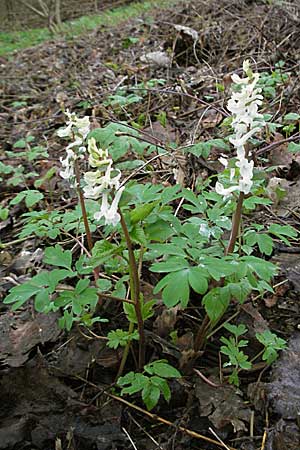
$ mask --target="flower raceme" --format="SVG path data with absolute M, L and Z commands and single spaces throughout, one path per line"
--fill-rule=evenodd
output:
M 259 77 L 259 73 L 253 73 L 249 65 L 249 61 L 244 61 L 243 65 L 243 69 L 246 75 L 246 78 L 241 78 L 236 74 L 232 75 L 232 81 L 236 84 L 239 89 L 237 92 L 233 92 L 227 106 L 228 110 L 232 113 L 232 126 L 234 130 L 234 136 L 229 139 L 232 144 L 236 149 L 237 157 L 236 166 L 239 170 L 239 179 L 238 184 L 226 188 L 219 182 L 216 183 L 216 192 L 225 198 L 231 195 L 235 191 L 239 191 L 248 194 L 252 188 L 253 169 L 254 165 L 253 161 L 249 161 L 245 146 L 247 142 L 254 134 L 258 132 L 263 124 L 263 116 L 259 114 L 258 109 L 262 102 L 263 97 L 260 93 L 261 89 L 256 87 Z M 227 160 L 224 158 L 220 158 L 220 162 L 227 168 Z M 232 170 L 230 179 L 232 180 Z
M 90 123 L 88 115 L 83 118 L 78 118 L 75 113 L 70 113 L 68 109 L 65 113 L 68 119 L 67 122 L 66 127 L 59 130 L 57 133 L 59 137 L 72 139 L 72 142 L 67 146 L 66 151 L 67 155 L 65 159 L 60 157 L 60 161 L 64 170 L 60 171 L 60 176 L 65 179 L 69 181 L 71 187 L 76 187 L 75 166 L 75 162 L 78 158 L 82 158 L 86 150 L 84 142 L 90 130 Z
M 85 173 L 84 178 L 86 184 L 83 189 L 85 198 L 97 199 L 102 196 L 102 202 L 100 212 L 95 213 L 94 218 L 98 220 L 103 217 L 105 218 L 105 224 L 115 226 L 120 220 L 120 216 L 118 212 L 118 206 L 124 187 L 120 187 L 121 172 L 118 170 L 113 168 L 113 160 L 109 158 L 107 150 L 98 149 L 94 138 L 91 138 L 88 143 L 89 161 L 89 165 L 98 169 L 95 171 Z M 110 206 L 108 200 L 108 194 L 114 189 L 116 192 L 115 196 Z
M 113 167 L 113 161 L 109 156 L 107 149 L 103 150 L 97 147 L 96 141 L 93 137 L 88 140 L 87 150 L 89 155 L 88 159 L 90 167 L 94 168 L 97 170 L 86 172 L 83 177 L 85 184 L 83 191 L 85 197 L 96 200 L 102 199 L 100 211 L 94 214 L 94 218 L 98 220 L 104 217 L 106 225 L 111 225 L 116 226 L 120 219 L 120 215 L 118 212 L 118 206 L 124 187 L 120 187 L 121 172 Z M 76 159 L 83 158 L 86 151 L 85 141 L 90 130 L 90 126 L 89 117 L 78 118 L 75 113 L 70 113 L 67 109 L 66 114 L 68 119 L 66 127 L 58 131 L 58 136 L 68 138 L 73 140 L 66 148 L 66 157 L 60 159 L 63 169 L 60 173 L 61 177 L 69 181 L 71 187 L 76 187 L 75 165 Z M 115 195 L 111 205 L 109 203 L 109 197 L 114 189 Z

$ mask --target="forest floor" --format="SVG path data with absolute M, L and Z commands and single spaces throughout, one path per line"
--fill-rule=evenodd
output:
M 36 189 L 44 195 L 44 200 L 34 206 L 34 210 L 69 211 L 76 202 L 76 196 L 59 177 L 60 159 L 66 151 L 56 131 L 65 124 L 64 109 L 92 117 L 94 128 L 122 121 L 139 128 L 145 139 L 169 151 L 169 157 L 156 158 L 151 170 L 136 172 L 136 177 L 157 184 L 174 185 L 174 168 L 185 187 L 193 188 L 200 180 L 205 181 L 223 169 L 217 160 L 223 151 L 213 146 L 208 158 L 183 153 L 179 147 L 222 137 L 222 122 L 228 115 L 226 106 L 230 93 L 230 75 L 241 68 L 247 57 L 266 80 L 264 112 L 272 115 L 273 131 L 257 148 L 257 163 L 285 194 L 282 199 L 270 194 L 276 202 L 270 206 L 261 205 L 250 220 L 259 223 L 290 225 L 300 229 L 300 157 L 288 151 L 289 142 L 299 143 L 300 79 L 300 10 L 294 3 L 242 0 L 192 0 L 134 18 L 114 28 L 103 25 L 90 33 L 72 40 L 61 39 L 0 57 L 0 154 L 1 188 L 0 295 L 3 300 L 10 288 L 23 282 L 42 269 L 44 248 L 59 242 L 68 248 L 73 248 L 72 232 L 55 240 L 46 235 L 20 237 L 25 221 L 24 214 L 33 210 L 24 203 L 8 204 L 17 194 L 27 189 Z M 6 304 L 0 303 L 0 449 L 83 450 L 164 449 L 185 450 L 189 449 L 214 450 L 218 448 L 253 450 L 300 450 L 299 414 L 300 410 L 300 308 L 299 304 L 300 246 L 296 239 L 284 245 L 277 243 L 269 259 L 279 265 L 280 273 L 273 281 L 274 293 L 250 297 L 242 306 L 230 308 L 224 320 L 234 315 L 234 323 L 246 324 L 251 358 L 261 350 L 254 338 L 256 332 L 269 329 L 288 342 L 288 347 L 271 367 L 258 358 L 250 370 L 241 371 L 239 389 L 224 382 L 227 373 L 220 362 L 220 331 L 213 334 L 200 356 L 190 364 L 188 358 L 196 326 L 204 316 L 203 308 L 192 297 L 190 309 L 166 308 L 157 296 L 158 305 L 152 318 L 146 322 L 147 356 L 153 359 L 166 359 L 182 371 L 183 377 L 171 383 L 172 397 L 169 404 L 162 400 L 149 416 L 139 397 L 122 397 L 127 403 L 116 398 L 120 390 L 109 391 L 115 380 L 123 350 L 108 348 L 99 336 L 109 329 L 106 324 L 94 326 L 92 333 L 79 325 L 66 334 L 57 325 L 58 313 L 43 314 L 35 312 L 31 300 L 14 312 Z M 119 327 L 123 320 L 122 305 L 109 302 L 105 309 L 111 327 Z M 144 294 L 151 300 L 153 287 L 157 280 L 145 267 Z M 134 370 L 134 357 L 128 360 L 126 371 Z M 130 150 L 123 158 L 124 163 L 135 158 Z M 291 121 L 284 125 L 283 118 L 293 112 Z M 171 143 L 176 143 L 177 149 L 170 155 Z M 143 155 L 144 161 L 153 157 Z

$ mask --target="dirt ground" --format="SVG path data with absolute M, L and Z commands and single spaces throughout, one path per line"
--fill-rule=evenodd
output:
M 230 87 L 230 74 L 241 68 L 244 59 L 249 58 L 260 72 L 273 70 L 277 61 L 285 61 L 282 70 L 289 78 L 270 99 L 267 112 L 277 116 L 300 111 L 300 5 L 298 1 L 289 2 L 238 0 L 194 0 L 178 3 L 167 10 L 157 10 L 154 14 L 129 21 L 114 29 L 101 28 L 73 41 L 57 40 L 0 58 L 0 162 L 11 165 L 26 164 L 26 172 L 37 172 L 42 175 L 53 167 L 57 175 L 51 179 L 52 200 L 57 207 L 67 207 L 62 199 L 64 187 L 59 176 L 59 158 L 64 151 L 56 132 L 64 123 L 63 109 L 67 108 L 81 115 L 91 115 L 96 126 L 122 120 L 139 121 L 144 113 L 143 128 L 147 135 L 163 143 L 173 141 L 181 145 L 194 141 L 210 139 L 218 135 L 218 125 L 227 116 L 226 105 Z M 239 308 L 239 320 L 247 326 L 251 352 L 256 355 L 255 332 L 269 328 L 288 341 L 288 347 L 271 369 L 258 359 L 250 371 L 242 371 L 240 389 L 220 383 L 218 350 L 220 345 L 218 332 L 209 342 L 194 366 L 204 377 L 199 376 L 187 364 L 182 381 L 171 383 L 172 399 L 170 403 L 160 402 L 153 415 L 147 414 L 138 398 L 128 398 L 132 405 L 117 399 L 109 388 L 114 383 L 122 352 L 107 348 L 105 342 L 84 334 L 78 327 L 66 334 L 57 327 L 57 314 L 36 314 L 30 302 L 15 312 L 0 303 L 0 449 L 83 450 L 120 450 L 134 448 L 141 450 L 176 450 L 229 448 L 243 450 L 300 450 L 300 343 L 299 278 L 300 272 L 299 243 L 294 242 L 292 247 L 277 245 L 270 259 L 280 265 L 280 274 L 274 281 L 275 293 L 259 298 L 252 298 Z M 50 245 L 44 237 L 18 242 L 25 206 L 19 203 L 11 209 L 9 217 L 0 223 L 1 242 L 0 261 L 0 295 L 3 299 L 10 288 L 41 268 L 41 255 L 45 246 Z M 255 220 L 260 223 L 270 222 L 289 224 L 299 229 L 300 206 L 299 199 L 300 160 L 287 151 L 286 137 L 278 132 L 257 152 L 266 167 L 276 166 L 270 175 L 281 178 L 289 194 L 274 208 L 260 209 Z M 194 326 L 189 317 L 180 311 L 170 318 L 162 306 L 147 326 L 147 351 L 149 355 L 168 359 L 179 368 L 190 342 Z M 191 187 L 199 175 L 218 173 L 219 150 L 215 148 L 208 160 L 176 156 L 163 162 L 163 177 L 180 164 L 185 185 Z M 123 84 L 134 86 L 153 78 L 167 80 L 162 87 L 150 90 L 144 101 L 119 109 L 104 101 Z M 50 157 L 31 162 L 25 161 L 12 144 L 28 135 L 34 135 L 36 144 L 47 146 Z M 11 186 L 3 180 L 1 187 L 1 203 L 4 207 L 16 194 L 24 189 L 24 182 Z M 181 338 L 176 347 L 162 330 L 175 328 Z M 119 305 L 110 305 L 108 313 L 118 326 Z M 178 29 L 175 25 L 187 26 L 199 34 L 196 43 L 190 34 Z M 149 52 L 160 51 L 165 59 L 150 61 Z M 168 122 L 163 126 L 157 118 L 164 111 Z M 39 188 L 46 194 L 50 186 L 43 185 Z M 26 182 L 30 188 L 34 181 L 30 176 Z M 128 370 L 133 369 L 133 360 L 128 361 Z M 293 137 L 299 140 L 299 132 L 295 129 Z M 216 91 L 216 83 L 225 87 Z M 8 157 L 6 151 L 16 155 Z

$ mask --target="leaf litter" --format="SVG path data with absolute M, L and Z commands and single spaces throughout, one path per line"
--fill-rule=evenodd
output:
M 146 16 L 126 22 L 119 28 L 102 28 L 72 41 L 60 39 L 0 59 L 0 119 L 2 123 L 0 162 L 15 167 L 24 161 L 30 187 L 34 184 L 34 171 L 44 175 L 52 168 L 54 175 L 48 184 L 46 177 L 42 189 L 52 189 L 52 203 L 64 209 L 69 201 L 61 202 L 61 193 L 65 188 L 58 175 L 61 146 L 55 131 L 65 123 L 62 110 L 69 108 L 92 116 L 96 128 L 110 121 L 122 122 L 129 113 L 132 121 L 140 121 L 146 139 L 150 144 L 170 146 L 171 141 L 183 146 L 218 138 L 218 126 L 227 115 L 224 99 L 230 88 L 230 76 L 246 57 L 254 59 L 260 71 L 269 71 L 280 59 L 285 61 L 283 72 L 288 74 L 288 80 L 281 85 L 279 94 L 270 98 L 270 111 L 274 117 L 299 110 L 300 98 L 299 67 L 300 50 L 299 11 L 297 3 L 236 0 L 209 1 L 197 0 L 177 4 L 168 10 L 157 11 L 151 20 Z M 132 435 L 139 449 L 173 448 L 178 449 L 198 448 L 198 441 L 169 427 L 164 428 L 102 394 L 104 388 L 112 384 L 121 356 L 92 335 L 84 337 L 78 328 L 66 337 L 56 326 L 56 315 L 35 314 L 30 303 L 14 314 L 1 305 L 0 337 L 0 354 L 2 369 L 0 447 L 10 449 L 36 448 L 121 449 L 129 448 L 129 441 L 123 427 Z M 288 289 L 275 291 L 276 299 L 267 303 L 254 299 L 248 314 L 249 341 L 258 318 L 290 340 L 289 347 L 282 355 L 271 372 L 258 364 L 253 372 L 242 374 L 240 390 L 221 383 L 215 373 L 219 366 L 218 335 L 213 338 L 199 362 L 205 377 L 221 386 L 213 387 L 191 373 L 186 352 L 191 339 L 190 329 L 194 311 L 162 310 L 148 333 L 152 356 L 167 354 L 186 367 L 186 380 L 174 386 L 171 405 L 161 402 L 158 408 L 159 415 L 166 417 L 178 427 L 183 426 L 212 437 L 209 427 L 233 447 L 243 449 L 263 449 L 264 429 L 268 426 L 267 450 L 299 449 L 299 348 L 297 291 L 298 255 L 278 247 L 273 257 L 282 267 L 282 276 L 288 279 Z M 268 142 L 263 157 L 269 158 L 267 165 L 277 166 L 270 175 L 286 188 L 288 183 L 287 195 L 270 211 L 263 209 L 257 214 L 256 221 L 271 221 L 299 226 L 300 205 L 297 198 L 299 170 L 297 158 L 289 153 L 285 137 L 276 135 Z M 0 288 L 3 298 L 11 283 L 20 283 L 31 271 L 28 261 L 41 241 L 37 239 L 5 248 L 5 243 L 16 240 L 22 208 L 18 204 L 8 219 L 1 224 L 2 240 L 4 244 Z M 181 181 L 186 187 L 219 171 L 217 160 L 222 150 L 213 143 L 209 159 L 171 152 L 157 161 L 156 180 L 169 180 L 163 175 L 179 169 Z M 34 136 L 36 144 L 44 147 L 50 156 L 30 163 L 13 144 L 27 136 Z M 120 89 L 131 95 L 127 109 L 104 102 Z M 26 186 L 20 177 L 20 181 L 3 189 L 3 207 Z M 165 80 L 163 85 L 145 88 L 145 83 L 153 78 Z M 175 324 L 180 334 L 171 342 L 167 339 Z M 262 387 L 255 400 L 247 386 Z M 201 442 L 202 449 L 216 449 L 216 444 Z M 18 257 L 31 251 L 24 263 Z M 114 305 L 109 305 L 112 316 L 118 312 Z M 93 381 L 95 386 L 83 383 L 85 378 Z M 15 100 L 23 100 L 20 107 L 15 106 Z M 123 40 L 128 36 L 133 37 L 129 44 Z M 224 87 L 218 91 L 216 84 Z

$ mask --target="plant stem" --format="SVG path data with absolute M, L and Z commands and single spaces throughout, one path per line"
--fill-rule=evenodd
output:
M 80 186 L 80 174 L 78 164 L 76 160 L 75 162 L 75 172 L 77 187 L 77 191 L 80 204 L 85 228 L 88 246 L 90 252 L 92 251 L 93 245 L 92 237 L 88 221 L 87 214 L 84 197 Z
M 131 240 L 127 226 L 123 216 L 119 209 L 120 221 L 124 234 L 127 246 L 129 258 L 130 285 L 131 298 L 134 303 L 134 305 L 137 321 L 139 336 L 139 360 L 138 365 L 139 371 L 143 369 L 145 361 L 145 339 L 144 326 L 141 308 L 140 301 L 140 283 L 139 278 L 138 269 L 135 258 Z
M 196 353 L 201 350 L 204 344 L 205 340 L 210 328 L 211 322 L 207 314 L 206 314 L 203 320 L 201 325 L 198 330 L 196 337 L 194 341 L 194 350 Z
M 116 377 L 116 382 L 118 379 L 122 374 L 127 360 L 131 344 L 131 341 L 129 340 L 126 345 L 124 349 L 121 361 Z M 134 325 L 131 321 L 129 324 L 128 332 L 129 334 L 133 333 L 134 329 Z
M 240 226 L 242 210 L 243 203 L 245 194 L 242 192 L 240 192 L 237 203 L 235 212 L 234 212 L 232 220 L 232 228 L 230 238 L 227 247 L 224 252 L 225 256 L 233 252 L 238 234 Z M 207 314 L 206 315 L 197 333 L 194 343 L 194 351 L 197 352 L 202 348 L 210 330 L 212 324 Z M 220 279 L 219 285 L 224 285 L 224 279 Z
M 237 203 L 235 212 L 234 213 L 232 221 L 232 228 L 230 238 L 227 247 L 225 251 L 225 256 L 226 256 L 234 251 L 234 249 L 239 230 L 240 226 L 242 210 L 243 203 L 245 194 L 243 193 L 245 192 L 240 192 Z

